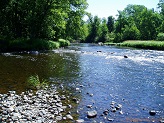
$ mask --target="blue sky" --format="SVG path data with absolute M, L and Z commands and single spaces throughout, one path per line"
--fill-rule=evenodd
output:
M 87 0 L 87 1 L 89 5 L 89 6 L 87 10 L 89 12 L 93 15 L 93 16 L 98 15 L 98 17 L 103 18 L 103 17 L 107 18 L 107 17 L 112 15 L 112 16 L 116 17 L 117 11 L 118 10 L 123 10 L 128 4 L 132 4 L 143 5 L 149 9 L 154 8 L 156 10 L 157 5 L 159 1 L 160 0 Z

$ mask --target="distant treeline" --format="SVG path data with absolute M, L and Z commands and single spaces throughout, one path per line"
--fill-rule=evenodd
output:
M 79 40 L 83 42 L 93 43 L 102 42 L 120 42 L 126 40 L 164 40 L 164 0 L 159 0 L 158 7 L 158 12 L 153 9 L 149 9 L 142 5 L 128 5 L 123 11 L 119 11 L 116 19 L 112 16 L 102 19 L 97 16 L 93 16 L 89 13 L 85 12 L 88 5 L 87 0 L 1 0 L 0 3 L 0 46 L 3 47 L 2 43 L 5 44 L 4 41 L 11 41 L 8 43 L 12 43 L 12 41 L 26 39 L 31 41 L 35 41 L 35 39 L 39 39 L 55 41 L 59 39 L 74 40 L 74 41 Z M 88 20 L 84 22 L 83 18 L 86 14 L 88 16 Z
M 164 40 L 164 0 L 159 0 L 158 7 L 158 12 L 153 9 L 149 9 L 142 5 L 129 5 L 122 11 L 118 11 L 117 19 L 116 20 L 113 16 L 109 16 L 108 19 L 102 18 L 104 19 L 102 19 L 97 16 L 89 16 L 89 20 L 85 23 L 88 32 L 88 36 L 86 38 L 85 42 L 115 42 L 115 43 L 124 41 L 125 40 Z

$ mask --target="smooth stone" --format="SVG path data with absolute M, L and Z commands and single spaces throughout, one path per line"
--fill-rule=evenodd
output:
M 163 123 L 164 123 L 164 119 L 162 119 L 158 122 Z
M 114 119 L 110 118 L 108 118 L 108 121 L 114 121 Z
M 156 111 L 155 110 L 151 110 L 150 112 L 149 110 L 149 114 L 152 116 L 156 115 Z
M 73 117 L 69 114 L 65 116 L 67 117 L 67 119 L 73 120 Z
M 76 123 L 83 123 L 85 121 L 83 119 L 80 119 L 76 120 Z
M 111 111 L 112 112 L 116 112 L 116 108 L 112 108 Z
M 128 58 L 128 56 L 124 55 L 124 58 Z
M 62 120 L 62 116 L 57 116 L 56 119 L 57 121 L 61 121 Z
M 122 115 L 123 113 L 123 111 L 118 112 Z
M 117 104 L 119 105 L 115 106 L 116 110 L 118 110 L 122 108 L 122 105 L 121 104 Z
M 85 107 L 89 108 L 92 108 L 92 105 L 88 105 Z
M 106 109 L 103 113 L 104 115 L 108 115 L 109 111 L 107 110 Z
M 88 119 L 89 118 L 93 118 L 97 116 L 97 111 L 93 110 L 94 111 L 88 111 L 87 114 Z

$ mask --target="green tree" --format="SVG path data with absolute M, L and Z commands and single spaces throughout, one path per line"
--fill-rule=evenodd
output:
M 114 31 L 114 20 L 113 16 L 109 16 L 108 18 L 107 25 L 109 33 L 112 33 L 110 32 Z
M 156 39 L 157 33 L 158 35 L 157 29 L 161 24 L 161 22 L 160 17 L 158 13 L 154 13 L 152 10 L 144 9 L 141 14 L 140 16 L 141 20 L 140 23 L 140 27 L 139 29 L 141 33 L 141 39 L 146 40 L 151 40 Z
M 108 33 L 107 20 L 104 18 L 103 17 L 101 25 L 99 26 L 101 26 L 100 31 L 101 31 L 100 34 L 98 41 L 99 42 L 104 42 L 108 40 Z
M 93 16 L 95 17 L 90 16 L 88 21 L 90 22 L 88 22 L 89 34 L 86 39 L 86 42 L 90 43 L 95 42 L 97 42 L 100 35 L 100 31 L 101 31 L 100 29 L 101 19 L 97 17 L 99 16 Z

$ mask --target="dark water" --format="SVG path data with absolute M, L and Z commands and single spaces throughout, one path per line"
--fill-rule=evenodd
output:
M 164 117 L 164 51 L 140 50 L 118 48 L 114 47 L 106 46 L 99 46 L 91 44 L 75 44 L 65 49 L 63 49 L 46 52 L 41 52 L 38 54 L 16 53 L 5 53 L 0 55 L 0 93 L 5 93 L 10 90 L 15 90 L 19 93 L 23 91 L 27 90 L 26 81 L 29 76 L 37 74 L 41 78 L 46 79 L 57 85 L 62 84 L 66 89 L 68 94 L 72 93 L 73 96 L 78 96 L 80 102 L 77 108 L 79 110 L 79 114 L 77 117 L 83 119 L 87 122 L 93 122 L 94 120 L 100 122 L 110 122 L 105 118 L 111 118 L 115 120 L 112 122 L 140 122 L 142 123 L 157 122 Z M 119 112 L 110 112 L 109 115 L 104 116 L 100 116 L 105 109 L 110 109 L 110 103 L 114 101 L 122 105 L 122 110 L 123 114 L 119 114 Z M 98 117 L 91 119 L 86 118 L 86 112 L 91 110 L 96 110 L 98 113 Z M 155 109 L 158 113 L 154 116 L 149 116 L 149 110 Z M 91 105 L 94 107 L 92 109 L 88 109 L 85 105 Z M 80 88 L 81 93 L 77 93 L 76 88 Z M 128 59 L 124 58 L 124 55 L 128 56 Z M 93 93 L 93 96 L 88 95 Z M 79 86 L 83 85 L 83 87 Z

